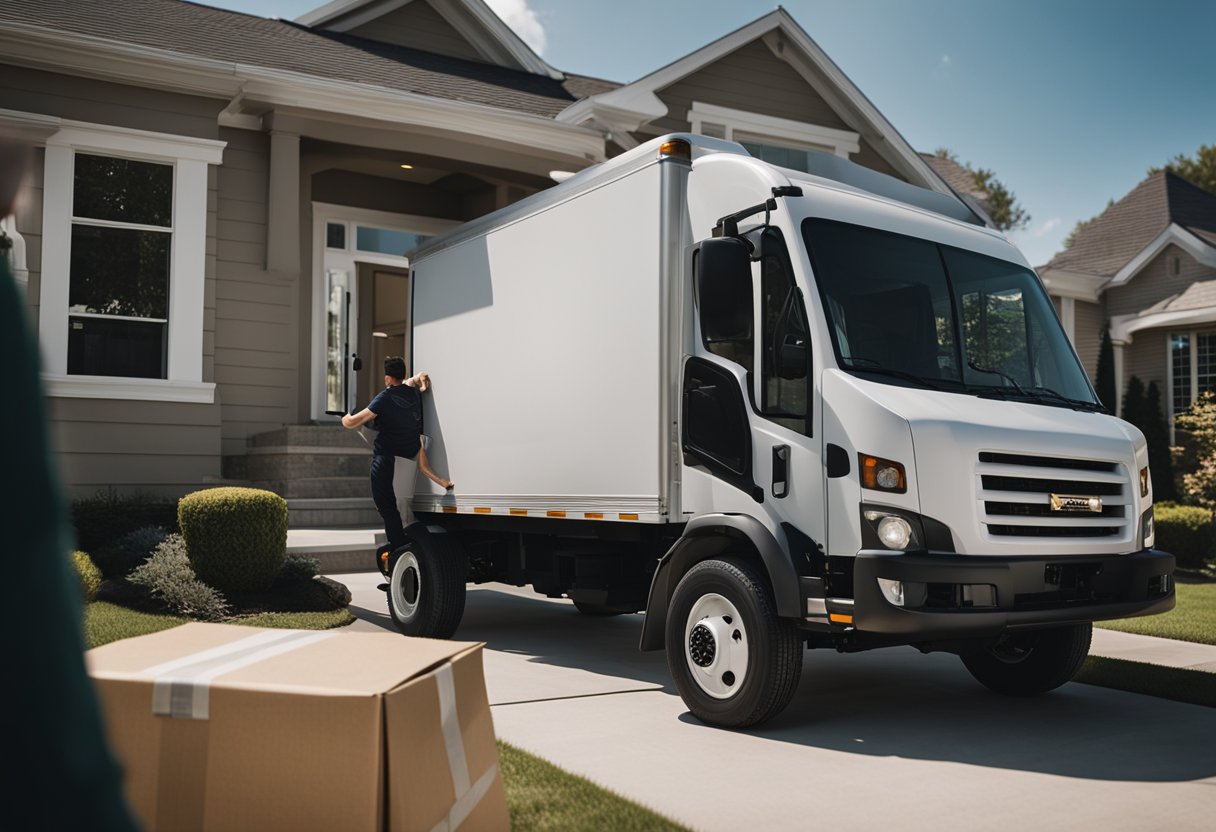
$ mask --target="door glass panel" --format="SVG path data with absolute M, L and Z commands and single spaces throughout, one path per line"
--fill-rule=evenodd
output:
M 363 226 L 358 226 L 356 230 L 356 248 L 360 251 L 402 256 L 428 238 L 422 235 L 407 232 Z
M 350 282 L 350 274 L 347 270 L 327 269 L 326 322 L 326 410 L 346 412 L 345 345 L 348 338 L 348 315 L 346 298 Z

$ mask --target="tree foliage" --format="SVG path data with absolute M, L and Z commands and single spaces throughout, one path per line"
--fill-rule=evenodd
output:
M 958 164 L 968 172 L 977 188 L 985 192 L 989 217 L 1000 231 L 1020 230 L 1028 224 L 1031 218 L 1029 214 L 1017 201 L 1012 191 L 995 177 L 995 173 L 991 169 L 973 167 L 970 162 L 960 162 L 956 154 L 945 147 L 935 150 L 935 155 Z
M 1169 442 L 1168 431 L 1162 408 L 1160 389 L 1156 382 L 1150 382 L 1146 392 L 1143 409 L 1143 423 L 1137 425 L 1145 435 L 1154 500 L 1173 500 L 1177 499 Z
M 1183 154 L 1179 154 L 1165 164 L 1165 169 L 1179 176 L 1197 186 L 1211 193 L 1216 194 L 1216 144 L 1200 146 L 1193 157 Z M 1150 175 L 1160 170 L 1160 168 L 1152 168 L 1148 171 Z
M 1102 404 L 1113 413 L 1116 408 L 1116 383 L 1114 373 L 1114 361 L 1113 346 L 1107 325 L 1102 329 L 1096 376 L 1096 392 Z
M 1181 477 L 1182 495 L 1188 502 L 1211 508 L 1216 507 L 1216 396 L 1210 391 L 1203 391 L 1186 412 L 1178 415 L 1175 421 L 1176 426 L 1185 433 L 1186 449 L 1179 449 L 1178 459 L 1191 459 Z

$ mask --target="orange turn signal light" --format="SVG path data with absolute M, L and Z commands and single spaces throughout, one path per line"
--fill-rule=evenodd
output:
M 864 488 L 895 493 L 905 493 L 907 489 L 907 482 L 905 468 L 901 463 L 886 459 L 858 453 L 861 483 Z
M 691 161 L 691 146 L 688 141 L 680 139 L 675 139 L 664 142 L 660 147 L 659 158 L 678 158 Z

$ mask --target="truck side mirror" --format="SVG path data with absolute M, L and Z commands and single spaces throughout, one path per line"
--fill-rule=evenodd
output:
M 706 343 L 715 343 L 746 340 L 752 337 L 753 298 L 750 245 L 736 238 L 712 238 L 701 242 L 693 259 L 702 334 Z

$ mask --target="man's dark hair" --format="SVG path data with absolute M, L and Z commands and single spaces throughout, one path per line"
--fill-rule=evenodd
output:
M 404 379 L 406 375 L 406 366 L 403 358 L 399 356 L 388 356 L 384 362 L 384 374 L 393 378 L 399 381 Z

